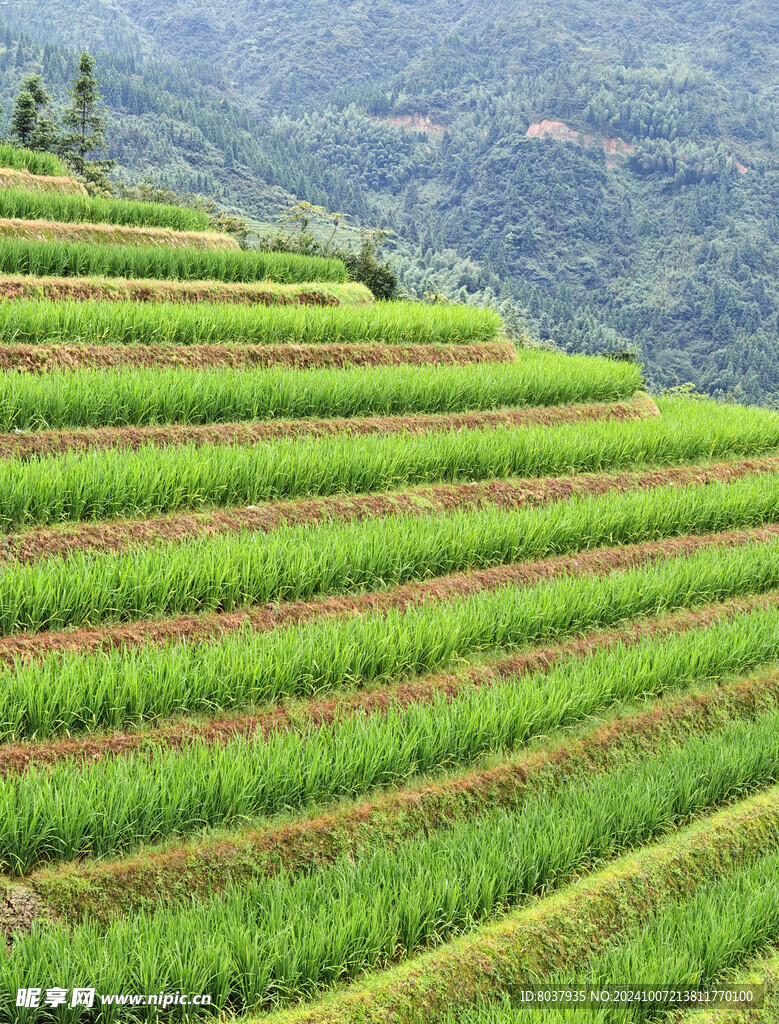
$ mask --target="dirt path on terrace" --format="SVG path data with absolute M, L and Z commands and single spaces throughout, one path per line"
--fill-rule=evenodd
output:
M 456 672 L 445 672 L 369 690 L 351 692 L 346 696 L 282 703 L 255 714 L 235 714 L 204 721 L 176 720 L 164 726 L 123 733 L 86 737 L 82 739 L 58 738 L 47 741 L 0 745 L 0 777 L 22 773 L 32 766 L 49 766 L 64 760 L 76 760 L 89 763 L 141 750 L 181 748 L 192 742 L 227 743 L 237 736 L 268 736 L 275 732 L 326 726 L 334 721 L 358 715 L 378 715 L 414 704 L 428 704 L 443 695 L 450 698 L 467 689 L 492 685 L 504 679 L 535 673 L 546 673 L 566 657 L 586 657 L 598 651 L 622 645 L 633 646 L 643 640 L 675 635 L 710 626 L 741 613 L 752 613 L 779 605 L 779 592 L 752 598 L 736 599 L 690 611 L 685 610 L 662 616 L 639 619 L 620 628 L 596 631 L 560 644 L 535 649 Z M 614 727 L 605 726 L 601 731 L 609 736 Z
M 469 429 L 551 425 L 584 421 L 607 420 L 629 421 L 659 415 L 653 401 L 644 398 L 628 402 L 446 414 L 350 418 L 317 420 L 266 421 L 254 423 L 207 424 L 202 426 L 170 425 L 143 427 L 109 427 L 78 430 L 60 430 L 0 435 L 0 458 L 28 459 L 34 456 L 89 450 L 124 449 L 136 450 L 144 445 L 167 446 L 218 444 L 248 446 L 263 442 L 305 436 L 315 438 L 349 433 L 358 435 L 403 433 L 413 435 Z
M 127 226 L 84 222 L 62 222 L 13 218 L 0 218 L 0 237 L 38 241 L 66 241 L 105 245 L 144 246 L 175 248 L 191 248 L 210 251 L 240 251 L 236 240 L 230 236 L 216 232 L 181 231 L 165 228 Z
M 116 345 L 94 346 L 60 345 L 5 345 L 0 348 L 0 369 L 43 374 L 53 370 L 104 369 L 125 367 L 234 368 L 285 366 L 299 369 L 354 366 L 423 365 L 466 365 L 488 363 L 516 362 L 519 355 L 511 343 L 485 343 L 469 345 L 414 345 L 350 344 L 206 345 L 179 346 L 173 345 Z
M 403 612 L 428 601 L 449 601 L 510 586 L 523 587 L 563 577 L 602 576 L 646 565 L 659 559 L 684 557 L 704 548 L 720 547 L 733 548 L 752 543 L 765 543 L 779 538 L 779 524 L 761 528 L 695 536 L 687 536 L 621 547 L 604 548 L 541 560 L 462 573 L 352 596 L 334 595 L 310 600 L 267 604 L 236 611 L 186 615 L 97 627 L 34 633 L 17 633 L 0 637 L 0 663 L 12 664 L 16 658 L 37 659 L 49 654 L 76 651 L 88 653 L 115 648 L 127 649 L 185 641 L 194 642 L 208 641 L 245 627 L 262 632 L 309 622 L 337 619 L 392 610 Z
M 710 466 L 673 467 L 637 472 L 594 474 L 534 480 L 504 480 L 425 487 L 398 493 L 346 496 L 272 503 L 255 507 L 226 509 L 203 513 L 185 513 L 147 519 L 91 523 L 61 528 L 44 527 L 0 538 L 0 561 L 32 562 L 47 557 L 64 557 L 74 551 L 119 552 L 135 547 L 251 531 L 269 532 L 285 526 L 315 524 L 331 521 L 356 522 L 377 516 L 422 515 L 497 507 L 507 510 L 544 505 L 577 497 L 674 485 L 679 486 L 732 481 L 750 475 L 779 472 L 779 457 L 714 464 Z

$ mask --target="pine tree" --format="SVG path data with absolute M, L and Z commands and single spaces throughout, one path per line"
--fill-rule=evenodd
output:
M 15 102 L 11 118 L 11 137 L 22 146 L 27 146 L 31 139 L 37 123 L 37 106 L 33 96 L 28 90 L 23 90 L 18 95 Z
M 102 159 L 89 159 L 90 155 L 105 150 L 105 131 L 108 123 L 103 111 L 102 98 L 94 70 L 95 60 L 86 52 L 82 52 L 79 59 L 78 75 L 73 82 L 71 90 L 72 102 L 63 112 L 63 122 L 70 131 L 63 140 L 65 154 L 69 158 L 77 173 L 100 186 L 106 187 L 105 173 L 114 166 L 114 161 Z
M 40 151 L 57 152 L 61 144 L 61 133 L 59 127 L 48 112 L 51 102 L 40 74 L 27 76 L 22 84 L 22 91 L 17 99 L 12 118 L 12 132 L 21 144 L 31 149 Z M 32 98 L 35 107 L 31 108 L 28 97 Z
M 38 74 L 26 76 L 22 84 L 22 90 L 29 93 L 32 97 L 35 103 L 36 109 L 36 113 L 39 117 L 50 103 L 50 98 L 46 90 L 42 77 Z

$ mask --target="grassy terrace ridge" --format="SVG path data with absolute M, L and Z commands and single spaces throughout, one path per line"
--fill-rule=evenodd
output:
M 766 455 L 779 449 L 779 413 L 674 399 L 660 401 L 661 416 L 624 423 L 608 420 L 514 430 L 502 427 L 407 437 L 395 434 L 278 440 L 258 448 L 211 446 L 77 452 L 59 456 L 0 462 L 0 522 L 7 532 L 38 525 L 128 517 L 141 518 L 155 513 L 257 504 L 264 501 L 383 491 L 403 486 L 580 473 L 692 464 Z
M 104 924 L 118 915 L 133 913 L 162 901 L 184 907 L 194 900 L 208 900 L 230 886 L 283 871 L 291 877 L 306 875 L 343 857 L 395 846 L 416 836 L 446 831 L 454 824 L 501 808 L 515 814 L 538 793 L 549 795 L 571 781 L 587 781 L 616 770 L 626 770 L 672 746 L 712 734 L 737 721 L 750 721 L 779 706 L 779 672 L 775 665 L 752 676 L 700 682 L 687 679 L 659 700 L 646 693 L 639 702 L 619 704 L 614 712 L 586 720 L 580 728 L 555 731 L 520 750 L 489 759 L 464 774 L 448 770 L 392 787 L 362 801 L 314 807 L 297 814 L 286 813 L 263 824 L 212 833 L 184 844 L 142 848 L 140 853 L 112 861 L 88 861 L 41 869 L 25 879 L 23 885 L 35 893 L 39 916 L 52 916 L 69 923 L 93 919 Z M 56 749 L 37 743 L 0 749 L 0 763 L 10 775 L 23 773 L 23 756 L 30 756 L 27 764 L 46 765 Z M 124 745 L 133 734 L 106 737 L 106 748 L 125 756 L 134 750 L 157 755 L 164 750 L 163 733 L 140 733 L 138 746 Z M 94 743 L 68 755 L 77 764 L 99 759 L 101 747 Z M 202 735 L 230 741 L 229 721 L 222 730 L 209 733 L 207 720 Z M 611 648 L 614 658 L 630 650 L 617 644 Z M 196 731 L 184 743 L 197 740 Z
M 53 372 L 40 376 L 7 372 L 0 377 L 0 430 L 51 430 L 69 427 L 141 426 L 174 423 L 197 424 L 283 419 L 341 418 L 443 413 L 617 402 L 634 397 L 642 382 L 640 370 L 632 365 L 582 356 L 564 360 L 542 352 L 524 352 L 517 362 L 509 364 L 444 367 L 399 366 L 388 368 L 317 369 L 306 371 L 291 369 L 124 369 L 117 371 Z
M 37 220 L 62 223 L 94 223 L 145 228 L 162 228 L 190 232 L 205 232 L 211 230 L 211 223 L 207 213 L 186 207 L 149 202 L 106 198 L 99 196 L 82 196 L 51 192 L 6 189 L 0 189 L 0 218 L 21 221 Z
M 222 634 L 218 643 L 182 641 L 174 635 L 164 647 L 146 640 L 144 628 L 133 646 L 98 644 L 84 651 L 76 634 L 70 651 L 47 650 L 44 638 L 37 637 L 35 658 L 16 658 L 0 670 L 5 703 L 0 711 L 0 741 L 129 728 L 159 719 L 256 708 L 289 699 L 339 693 L 359 683 L 364 688 L 445 670 L 462 660 L 492 653 L 493 657 L 585 635 L 595 630 L 618 627 L 623 620 L 705 606 L 715 601 L 769 594 L 779 587 L 779 546 L 775 542 L 728 548 L 705 548 L 684 558 L 669 558 L 599 577 L 560 577 L 522 589 L 506 586 L 439 603 L 431 601 L 359 615 L 305 619 L 286 628 L 240 629 Z M 737 627 L 751 640 L 739 654 L 751 664 L 777 659 L 775 636 L 765 636 L 765 628 L 777 629 L 771 610 Z M 527 694 L 521 690 L 516 721 L 506 712 L 504 727 L 517 743 L 532 733 L 532 718 L 525 720 Z M 598 691 L 585 698 L 552 692 L 563 717 L 577 700 L 593 713 L 600 706 Z M 729 663 L 728 672 L 738 670 L 739 662 Z M 539 715 L 531 694 L 531 713 Z
M 63 238 L 47 239 L 35 234 L 34 222 L 26 222 L 33 225 L 32 237 L 19 237 L 18 232 L 4 238 L 0 222 L 0 274 L 64 277 L 99 277 L 193 281 L 211 280 L 232 283 L 249 283 L 271 280 L 282 283 L 347 282 L 347 269 L 341 260 L 286 253 L 271 253 L 239 250 L 233 240 L 215 233 L 191 234 L 170 232 L 159 229 L 134 229 L 95 225 L 89 227 L 98 234 L 91 244 L 89 239 L 79 240 L 87 229 L 84 225 L 62 226 Z M 204 240 L 211 249 L 191 247 L 190 239 Z M 224 237 L 223 251 L 215 251 L 217 242 Z
M 129 991 L 137 975 L 148 977 L 152 966 L 164 989 L 181 979 L 190 991 L 203 972 L 217 984 L 215 1006 L 248 1009 L 283 1005 L 359 975 L 367 968 L 388 966 L 433 942 L 438 943 L 570 879 L 572 874 L 596 860 L 621 854 L 634 842 L 649 842 L 722 801 L 743 795 L 766 772 L 758 767 L 773 715 L 746 725 L 737 724 L 706 740 L 696 740 L 649 760 L 634 775 L 618 771 L 587 784 L 571 783 L 551 796 L 529 801 L 524 812 L 535 831 L 523 828 L 522 818 L 496 810 L 477 822 L 460 822 L 444 834 L 409 840 L 395 850 L 354 857 L 291 883 L 284 875 L 227 891 L 209 904 L 183 909 L 159 906 L 155 912 L 120 918 L 101 930 L 88 923 L 68 930 L 37 924 L 28 935 L 17 935 L 8 957 L 0 962 L 0 975 L 9 991 L 22 973 L 43 963 L 53 979 L 65 966 L 93 982 L 99 991 Z M 715 893 L 707 868 L 714 858 L 722 872 L 720 883 L 760 867 L 766 834 L 776 834 L 776 791 L 751 805 L 739 804 L 712 821 L 708 843 L 698 843 L 699 877 L 694 882 L 676 858 L 677 887 L 657 884 L 651 907 L 632 899 L 628 922 L 651 924 L 653 913 L 692 891 Z M 763 918 L 772 937 L 779 931 L 779 901 L 775 900 L 777 853 L 765 857 L 773 871 L 760 872 Z M 704 770 L 706 754 L 725 758 L 699 788 L 689 791 L 694 769 Z M 743 820 L 752 811 L 738 841 L 725 844 L 718 825 Z M 573 890 L 580 900 L 598 892 L 598 874 Z M 492 927 L 499 933 L 523 919 L 520 911 Z M 732 847 L 733 866 L 723 871 L 721 844 Z M 182 947 L 189 952 L 185 962 L 159 952 Z M 248 947 L 253 973 L 245 977 L 246 934 L 254 936 Z M 742 753 L 736 744 L 755 738 L 756 750 Z M 531 915 L 555 903 L 554 896 L 524 913 Z M 603 814 L 586 825 L 588 803 Z M 575 966 L 576 946 L 567 945 L 567 966 Z M 759 918 L 745 913 L 758 937 L 761 932 Z M 463 941 L 478 945 L 486 928 Z M 657 787 L 657 813 L 647 786 Z M 618 863 L 610 873 L 625 876 L 625 867 Z M 491 831 L 505 845 L 502 851 L 491 841 Z M 615 907 L 613 924 L 626 930 Z M 662 846 L 654 857 L 663 867 Z M 737 779 L 736 788 L 728 793 L 730 779 Z M 349 1009 L 348 992 L 341 1005 Z M 565 890 L 557 907 L 565 906 Z
M 730 877 L 741 868 L 759 863 L 762 852 L 774 849 L 779 839 L 779 790 L 773 789 L 692 824 L 671 838 L 633 853 L 554 895 L 504 917 L 500 921 L 329 996 L 321 1002 L 251 1019 L 252 1024 L 412 1024 L 422 1020 L 445 1024 L 451 1011 L 464 1011 L 480 999 L 499 999 L 502 994 L 566 972 L 586 969 L 594 955 L 607 952 L 618 940 L 626 941 L 642 932 L 657 916 Z
M 17 170 L 0 166 L 0 189 L 21 190 L 28 192 L 47 193 L 57 193 L 72 196 L 86 197 L 87 193 L 85 186 L 72 178 L 48 175 L 32 174 L 26 170 Z
M 18 244 L 23 241 L 43 243 L 48 242 L 80 243 L 92 246 L 128 246 L 180 248 L 208 251 L 238 250 L 238 243 L 230 236 L 212 231 L 179 231 L 157 227 L 135 227 L 97 223 L 60 222 L 39 220 L 2 218 L 0 222 L 0 239 L 3 243 L 1 252 L 8 252 L 8 241 Z
M 271 305 L 279 304 L 324 305 L 373 305 L 376 301 L 368 287 L 358 282 L 319 282 L 284 284 L 268 280 L 249 283 L 228 283 L 216 281 L 190 281 L 143 279 L 54 277 L 38 278 L 24 275 L 0 276 L 0 299 L 133 301 L 155 303 L 227 303 Z
M 495 312 L 474 307 L 452 305 L 438 309 L 420 302 L 381 301 L 371 306 L 246 306 L 232 304 L 200 305 L 165 304 L 162 308 L 139 302 L 84 302 L 22 299 L 0 303 L 0 341 L 22 343 L 64 341 L 95 345 L 110 336 L 114 343 L 138 344 L 271 343 L 326 344 L 368 342 L 400 344 L 468 344 L 496 341 L 502 323 Z M 272 273 L 275 263 L 286 264 L 278 254 L 240 253 L 246 267 L 266 265 Z M 639 383 L 641 371 L 627 363 L 628 370 Z M 557 357 L 558 366 L 563 370 L 565 357 Z
M 167 344 L 146 346 L 142 345 L 101 344 L 92 346 L 62 344 L 0 345 L 0 369 L 28 373 L 44 373 L 54 370 L 106 369 L 122 367 L 249 368 L 285 366 L 303 369 L 412 365 L 434 365 L 443 366 L 517 362 L 517 348 L 509 340 L 469 345 L 385 345 L 381 343 L 310 345 L 291 344 L 257 345 L 240 344 L 175 346 Z M 346 287 L 324 284 L 314 288 Z
M 30 174 L 62 177 L 67 175 L 67 167 L 55 154 L 25 149 L 6 143 L 0 143 L 0 168 L 5 168 L 28 171 Z
M 732 878 L 720 879 L 677 906 L 654 915 L 637 934 L 626 936 L 624 944 L 593 956 L 586 967 L 577 972 L 565 973 L 544 981 L 553 987 L 597 991 L 623 987 L 626 978 L 637 977 L 662 990 L 661 978 L 672 977 L 681 990 L 710 991 L 744 987 L 745 958 L 765 945 L 766 939 L 779 939 L 779 885 L 777 881 L 779 858 L 776 852 L 768 852 L 746 868 L 738 868 Z M 679 1017 L 661 995 L 656 999 L 595 1009 L 566 1009 L 565 1019 L 573 1024 L 634 1024 Z M 476 1008 L 447 1016 L 443 1024 L 520 1024 L 528 1009 L 514 1008 L 507 992 L 500 1006 L 485 1001 Z M 681 1019 L 690 1022 L 742 1021 L 763 1022 L 776 1021 L 776 992 L 769 990 L 764 1002 L 743 1010 L 728 1009 L 728 1002 L 718 1010 L 698 1011 Z M 560 1024 L 560 1010 L 530 1010 L 542 1024 Z M 731 912 L 735 903 L 740 907 L 737 920 Z M 764 982 L 753 978 L 752 983 L 761 988 Z M 769 959 L 764 970 L 770 972 L 772 965 Z M 766 976 L 769 985 L 777 979 Z M 725 982 L 718 974 L 727 972 Z

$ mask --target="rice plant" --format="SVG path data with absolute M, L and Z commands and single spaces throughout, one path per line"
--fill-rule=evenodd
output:
M 285 498 L 371 492 L 426 483 L 546 476 L 759 456 L 779 449 L 779 414 L 763 410 L 675 400 L 662 400 L 662 418 L 627 423 L 600 421 L 553 427 L 475 430 L 415 436 L 381 435 L 285 440 L 254 447 L 192 446 L 94 451 L 0 463 L 0 527 L 10 530 L 38 524 L 95 520 L 121 516 L 141 517 L 157 512 L 249 504 Z
M 161 308 L 144 303 L 17 300 L 0 302 L 0 341 L 18 343 L 58 342 L 142 344 L 271 343 L 346 343 L 364 341 L 395 343 L 468 343 L 494 341 L 502 325 L 499 317 L 492 311 L 469 306 L 430 306 L 419 303 L 383 302 L 368 307 L 348 306 L 248 306 L 221 304 L 198 306 L 168 304 Z M 214 267 L 224 266 L 226 272 L 213 275 L 225 280 L 228 269 L 234 267 L 274 279 L 275 257 L 288 254 L 219 253 Z M 322 261 L 322 265 L 301 264 L 313 273 L 329 271 L 328 262 L 344 266 L 338 261 Z M 185 265 L 192 252 L 171 250 Z M 278 265 L 296 269 L 282 258 Z M 304 261 L 315 258 L 297 257 Z
M 70 195 L 54 192 L 35 192 L 24 190 L 2 189 L 0 193 L 0 217 L 30 220 L 46 220 L 69 223 L 74 222 L 106 223 L 115 225 L 145 227 L 159 227 L 182 231 L 204 231 L 209 229 L 210 223 L 208 215 L 201 211 L 177 206 L 156 203 L 103 198 L 98 196 L 86 196 Z
M 14 146 L 8 143 L 0 143 L 0 167 L 6 167 L 18 170 L 25 170 L 35 175 L 65 176 L 68 172 L 63 162 L 54 154 L 45 152 L 34 151 Z
M 231 250 L 208 250 L 145 245 L 101 245 L 72 241 L 40 241 L 0 236 L 0 273 L 63 277 L 109 277 L 184 280 L 215 280 L 246 283 L 255 281 L 270 280 L 286 283 L 299 283 L 319 280 L 343 282 L 347 279 L 346 267 L 341 260 L 302 256 L 297 254 Z
M 0 378 L 0 431 L 176 423 L 201 424 L 254 420 L 406 415 L 416 413 L 445 413 L 527 406 L 548 406 L 581 402 L 611 402 L 631 397 L 641 385 L 641 373 L 634 365 L 582 357 L 558 357 L 550 353 L 526 351 L 518 363 L 446 367 L 393 366 L 368 369 L 326 369 L 302 370 L 281 368 L 241 370 L 132 369 L 72 372 L 52 371 L 40 376 L 6 371 Z
M 15 980 L 45 966 L 44 983 L 66 968 L 102 992 L 134 992 L 141 977 L 152 978 L 163 991 L 203 991 L 194 984 L 206 962 L 220 965 L 215 1007 L 249 1009 L 282 1005 L 444 940 L 571 877 L 573 873 L 653 839 L 726 799 L 740 798 L 779 779 L 779 752 L 775 741 L 779 712 L 736 724 L 590 782 L 571 782 L 550 795 L 537 794 L 516 814 L 502 809 L 396 845 L 396 849 L 367 849 L 294 879 L 282 872 L 239 889 L 231 887 L 207 904 L 172 910 L 160 904 L 146 912 L 115 920 L 103 931 L 88 923 L 66 930 L 42 923 L 17 939 L 8 957 L 0 961 L 0 978 L 5 990 L 15 990 Z M 91 853 L 112 849 L 119 835 L 126 842 L 141 820 L 146 830 L 168 835 L 172 818 L 204 821 L 212 805 L 249 803 L 264 791 L 266 748 L 241 744 L 228 752 L 197 747 L 175 768 L 172 756 L 109 761 L 93 774 L 69 766 L 6 783 L 0 820 L 0 847 L 7 862 L 30 864 L 33 833 L 41 833 L 40 855 L 73 856 L 88 842 Z M 779 853 L 758 860 L 759 915 L 744 915 L 755 925 L 762 919 L 764 934 L 779 934 Z M 210 780 L 206 806 L 192 798 L 192 779 Z M 9 827 L 7 807 L 29 823 L 23 835 Z M 105 789 L 94 784 L 105 768 L 115 785 Z M 728 959 L 711 956 L 709 970 L 730 966 Z M 744 951 L 727 941 L 731 957 Z M 275 773 L 294 771 L 294 767 L 275 765 Z
M 642 615 L 659 614 L 747 595 L 763 594 L 779 588 L 779 543 L 731 550 L 705 550 L 685 559 L 672 559 L 602 579 L 565 577 L 523 589 L 508 587 L 445 603 L 425 603 L 400 612 L 395 610 L 341 620 L 321 620 L 261 633 L 246 629 L 223 636 L 218 644 L 188 643 L 99 652 L 54 654 L 0 669 L 0 740 L 109 729 L 121 729 L 167 716 L 239 709 L 356 685 L 365 686 L 441 670 L 460 659 L 562 641 Z M 740 655 L 742 662 L 719 660 L 732 670 L 779 658 L 776 612 L 765 612 L 748 618 L 732 638 L 733 651 L 714 651 L 721 660 Z M 558 724 L 567 724 L 569 709 L 580 707 L 584 698 L 561 691 L 549 701 L 550 713 L 563 716 Z M 591 687 L 584 715 L 599 710 L 599 690 Z M 63 586 L 62 604 L 70 604 L 79 584 Z M 532 704 L 534 716 L 548 724 L 548 714 Z M 623 688 L 631 683 L 618 676 L 610 685 Z M 512 722 L 507 705 L 499 713 Z M 26 599 L 20 592 L 14 597 L 18 606 Z M 163 577 L 157 581 L 161 592 L 168 581 Z M 527 738 L 518 731 L 514 743 Z
M 0 633 L 56 629 L 128 619 L 222 611 L 274 601 L 311 599 L 316 596 L 382 590 L 396 585 L 527 560 L 695 533 L 709 533 L 779 522 L 779 475 L 766 475 L 725 484 L 696 485 L 576 498 L 541 508 L 468 510 L 423 519 L 415 516 L 283 528 L 268 535 L 247 532 L 114 553 L 75 552 L 68 556 L 19 566 L 9 565 L 0 575 Z

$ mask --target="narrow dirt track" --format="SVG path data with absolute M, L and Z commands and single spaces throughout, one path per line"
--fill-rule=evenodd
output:
M 350 344 L 206 345 L 178 346 L 116 345 L 94 346 L 60 345 L 9 345 L 0 347 L 0 369 L 41 374 L 53 370 L 106 369 L 123 367 L 234 368 L 285 366 L 301 369 L 326 367 L 406 365 L 462 365 L 515 362 L 519 357 L 511 342 L 467 345 L 412 345 Z
M 348 596 L 335 595 L 312 600 L 265 605 L 232 612 L 173 617 L 100 627 L 47 632 L 10 634 L 0 638 L 0 663 L 12 664 L 15 658 L 38 659 L 48 654 L 75 651 L 87 653 L 121 647 L 127 649 L 185 641 L 194 642 L 208 641 L 245 627 L 262 632 L 309 622 L 337 619 L 392 610 L 403 612 L 428 601 L 449 601 L 504 587 L 523 587 L 563 577 L 602 576 L 646 565 L 659 559 L 684 557 L 702 549 L 715 547 L 734 548 L 747 544 L 771 542 L 779 537 L 779 524 L 766 527 L 696 536 L 687 536 L 629 546 L 597 549 L 576 554 L 452 575 L 375 592 Z
M 236 240 L 230 236 L 216 232 L 180 231 L 164 228 L 123 226 L 99 223 L 75 222 L 62 222 L 13 218 L 0 218 L 0 236 L 37 241 L 47 241 L 51 240 L 111 245 L 186 248 L 213 251 L 240 251 Z
M 0 276 L 0 299 L 45 299 L 55 301 L 122 301 L 188 304 L 203 302 L 251 305 L 295 305 L 336 306 L 340 304 L 338 297 L 329 292 L 326 285 L 273 285 L 268 283 L 250 284 L 225 283 L 213 281 L 196 282 L 168 280 L 35 277 L 23 275 Z
M 313 420 L 267 421 L 252 423 L 210 424 L 202 426 L 173 425 L 45 431 L 0 436 L 0 459 L 28 459 L 36 456 L 61 454 L 76 451 L 119 449 L 135 450 L 146 445 L 161 447 L 185 445 L 201 446 L 211 444 L 234 446 L 248 446 L 269 441 L 299 437 L 317 438 L 343 434 L 400 434 L 416 435 L 460 430 L 559 424 L 601 420 L 630 421 L 659 415 L 657 408 L 649 399 L 642 398 L 636 401 L 584 405 L 443 414 Z
M 140 750 L 181 748 L 192 742 L 227 743 L 237 736 L 268 736 L 275 732 L 325 726 L 335 721 L 359 715 L 381 715 L 391 708 L 402 708 L 414 704 L 428 704 L 441 696 L 452 697 L 465 690 L 491 685 L 507 678 L 547 672 L 566 657 L 585 657 L 597 651 L 623 645 L 632 646 L 646 639 L 677 635 L 696 629 L 705 628 L 741 613 L 752 613 L 779 606 L 779 592 L 750 598 L 736 599 L 690 611 L 686 610 L 662 616 L 638 619 L 620 628 L 598 631 L 560 644 L 535 649 L 455 672 L 445 672 L 369 690 L 351 692 L 345 696 L 274 705 L 259 713 L 230 715 L 205 721 L 176 720 L 164 726 L 129 732 L 79 738 L 56 738 L 48 741 L 0 744 L 0 777 L 22 773 L 32 766 L 50 766 L 64 760 L 75 760 L 90 763 Z
M 779 457 L 713 464 L 709 466 L 673 467 L 652 470 L 523 480 L 503 480 L 461 484 L 429 486 L 403 492 L 280 502 L 246 508 L 235 508 L 202 513 L 185 513 L 140 520 L 121 520 L 55 528 L 46 527 L 0 537 L 0 561 L 32 562 L 47 557 L 64 557 L 75 551 L 117 552 L 158 543 L 167 543 L 246 531 L 270 532 L 284 526 L 314 524 L 331 521 L 358 522 L 372 517 L 402 515 L 426 516 L 438 513 L 493 508 L 509 510 L 550 504 L 579 496 L 594 496 L 667 486 L 703 485 L 714 482 L 728 482 L 748 476 L 779 472 Z

